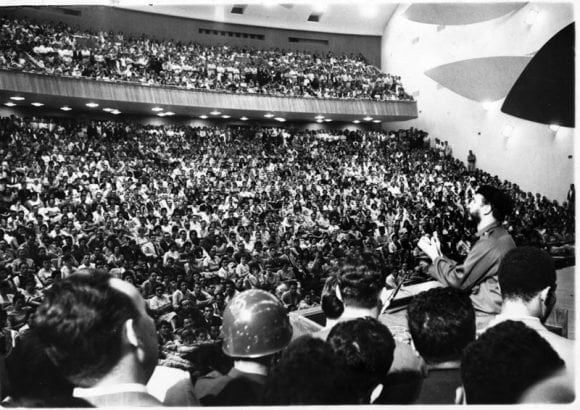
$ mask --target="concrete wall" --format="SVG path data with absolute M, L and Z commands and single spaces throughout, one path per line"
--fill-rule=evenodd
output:
M 447 140 L 452 147 L 454 156 L 465 162 L 470 148 L 476 154 L 478 167 L 492 174 L 519 184 L 522 189 L 540 193 L 558 201 L 564 200 L 570 183 L 574 181 L 574 129 L 561 128 L 556 133 L 546 125 L 524 120 L 500 112 L 504 98 L 493 102 L 487 109 L 478 101 L 464 97 L 429 78 L 425 72 L 441 65 L 480 58 L 503 56 L 533 56 L 552 36 L 574 21 L 572 3 L 552 3 L 528 3 L 520 9 L 495 19 L 473 24 L 446 26 L 413 22 L 406 18 L 404 13 L 409 5 L 401 5 L 385 29 L 382 47 L 382 71 L 402 73 L 407 91 L 415 94 L 418 101 L 419 118 L 411 121 L 387 124 L 389 128 L 395 129 L 413 126 L 429 132 L 431 138 Z M 539 11 L 535 22 L 532 26 L 525 21 L 532 8 Z M 507 124 L 513 127 L 512 135 L 506 138 L 501 132 Z M 480 81 L 490 81 L 491 74 L 481 76 Z
M 381 36 L 343 35 L 339 34 L 277 29 L 203 21 L 109 7 L 78 7 L 68 6 L 64 8 L 44 7 L 5 9 L 9 13 L 42 21 L 62 22 L 73 27 L 94 30 L 114 31 L 139 36 L 146 34 L 154 38 L 187 42 L 192 41 L 211 45 L 226 44 L 234 46 L 243 46 L 267 49 L 274 48 L 322 53 L 326 54 L 330 51 L 336 54 L 363 54 L 369 63 L 379 66 L 381 59 Z M 221 31 L 226 31 L 264 35 L 263 40 L 225 36 L 221 36 Z M 297 43 L 288 42 L 289 37 L 294 37 L 328 41 L 328 45 L 305 42 Z M 200 28 L 220 31 L 218 35 L 199 34 Z M 69 10 L 81 13 L 78 15 L 65 14 Z

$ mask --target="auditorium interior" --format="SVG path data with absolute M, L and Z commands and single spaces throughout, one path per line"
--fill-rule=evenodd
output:
M 496 249 L 473 263 L 474 254 L 495 234 L 480 230 L 484 206 L 516 249 L 533 247 L 540 257 L 548 255 L 557 279 L 549 287 L 556 304 L 530 307 L 539 291 L 526 283 L 522 304 L 541 319 L 538 325 L 561 338 L 552 347 L 567 366 L 529 382 L 518 394 L 488 390 L 489 403 L 572 403 L 578 383 L 558 342 L 575 344 L 576 303 L 575 258 L 575 8 L 573 2 L 489 2 L 295 1 L 222 1 L 126 0 L 0 2 L 0 289 L 2 331 L 0 343 L 0 401 L 12 407 L 28 402 L 10 375 L 18 345 L 34 329 L 35 311 L 45 303 L 44 293 L 72 275 L 102 270 L 137 287 L 156 325 L 160 357 L 146 388 L 161 404 L 174 406 L 258 404 L 262 405 L 343 404 L 315 374 L 308 366 L 293 369 L 308 375 L 298 387 L 277 379 L 294 343 L 346 320 L 329 314 L 329 294 L 345 313 L 358 293 L 345 285 L 343 264 L 358 274 L 363 266 L 381 273 L 376 318 L 395 340 L 393 366 L 376 395 L 366 387 L 356 404 L 453 404 L 457 398 L 433 393 L 437 382 L 424 373 L 423 390 L 393 377 L 399 344 L 411 345 L 421 357 L 408 308 L 421 309 L 420 296 L 448 286 L 473 301 L 476 333 L 455 359 L 474 354 L 495 326 L 482 325 L 474 295 L 488 290 L 499 304 L 490 319 L 502 310 L 503 253 Z M 224 373 L 226 318 L 231 299 L 255 289 L 273 294 L 285 309 L 293 330 L 292 340 L 266 379 L 264 396 L 257 402 L 211 401 L 199 384 L 209 371 Z M 485 258 L 487 274 L 470 285 L 435 274 L 445 260 L 453 272 L 482 269 Z M 478 403 L 469 383 L 463 378 L 464 403 Z M 477 196 L 484 198 L 477 216 L 472 211 Z M 436 247 L 437 257 L 430 256 L 428 247 Z M 437 367 L 424 357 L 428 369 Z

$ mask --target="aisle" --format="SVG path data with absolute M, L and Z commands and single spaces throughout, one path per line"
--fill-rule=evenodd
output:
M 564 309 L 568 310 L 568 338 L 575 339 L 575 282 L 574 277 L 575 267 L 571 266 L 557 271 L 557 288 L 556 293 L 557 297 L 556 308 Z

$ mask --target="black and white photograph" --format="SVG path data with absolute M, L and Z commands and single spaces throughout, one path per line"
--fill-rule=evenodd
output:
M 571 1 L 505 1 L 279 0 L 234 2 L 223 0 L 0 0 L 0 408 L 144 407 L 522 405 L 573 407 L 576 398 L 575 163 L 575 4 Z

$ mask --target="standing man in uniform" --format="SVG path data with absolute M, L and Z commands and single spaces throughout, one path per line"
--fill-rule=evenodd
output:
M 459 264 L 441 253 L 439 240 L 435 237 L 431 239 L 425 236 L 419 241 L 418 246 L 433 262 L 429 270 L 429 274 L 443 284 L 452 287 L 470 291 L 473 305 L 476 312 L 476 326 L 478 331 L 483 330 L 494 315 L 499 314 L 502 304 L 502 298 L 497 273 L 501 261 L 508 251 L 516 247 L 511 235 L 501 225 L 505 217 L 511 213 L 513 206 L 511 199 L 502 191 L 489 185 L 483 185 L 476 192 L 468 207 L 469 213 L 477 225 L 477 234 L 479 238 L 468 254 L 463 264 Z

